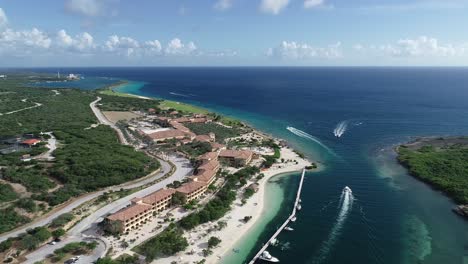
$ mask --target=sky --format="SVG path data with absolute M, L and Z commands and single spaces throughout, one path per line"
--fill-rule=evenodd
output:
M 132 0 L 0 0 L 0 67 L 111 66 L 466 66 L 468 62 L 468 0 Z

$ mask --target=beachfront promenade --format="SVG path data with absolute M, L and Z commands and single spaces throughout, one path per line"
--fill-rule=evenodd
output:
M 273 235 L 256 254 L 249 263 L 250 264 L 254 264 L 255 262 L 268 247 L 274 239 L 276 239 L 283 229 L 288 225 L 292 218 L 294 218 L 296 214 L 298 204 L 300 203 L 300 197 L 304 179 L 306 170 L 305 167 L 302 172 L 302 173 L 299 185 L 296 196 L 296 198 L 292 212 L 290 215 L 282 225 L 277 230 Z

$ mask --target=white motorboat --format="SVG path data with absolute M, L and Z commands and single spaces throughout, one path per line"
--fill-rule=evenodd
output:
M 289 231 L 293 231 L 294 229 L 288 226 L 287 225 L 284 229 L 284 230 Z
M 291 222 L 295 222 L 297 219 L 295 216 L 291 218 Z
M 265 261 L 271 262 L 275 262 L 275 263 L 279 262 L 279 259 L 275 257 L 271 256 L 271 255 L 268 251 L 264 250 L 266 251 L 263 251 L 259 258 Z
M 352 191 L 350 187 L 346 186 L 345 186 L 343 190 L 343 192 L 347 192 L 352 193 Z
M 298 204 L 296 207 L 297 210 L 301 210 L 302 208 L 301 204 Z
M 270 241 L 270 245 L 274 245 L 273 246 L 277 244 L 278 244 L 278 240 L 276 239 L 274 239 Z

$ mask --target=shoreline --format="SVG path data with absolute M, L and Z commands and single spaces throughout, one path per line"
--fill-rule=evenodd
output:
M 266 187 L 269 183 L 270 180 L 276 177 L 293 177 L 293 174 L 300 173 L 304 167 L 310 165 L 310 163 L 307 159 L 303 159 L 296 165 L 288 168 L 264 171 L 265 176 L 259 183 L 259 191 L 256 193 L 257 197 L 250 197 L 248 202 L 252 203 L 256 200 L 258 204 L 256 207 L 255 214 L 251 215 L 252 219 L 244 225 L 241 232 L 240 231 L 236 237 L 227 236 L 231 239 L 226 243 L 221 242 L 219 249 L 217 248 L 213 250 L 213 254 L 207 258 L 207 263 L 216 263 L 216 260 L 219 260 L 218 255 L 222 258 L 226 257 L 228 252 L 234 249 L 234 246 L 239 242 L 246 238 L 246 234 L 258 225 L 268 209 L 266 205 L 267 192 Z M 235 215 L 235 207 L 226 215 Z M 287 151 L 291 151 L 296 155 L 291 148 L 285 148 Z M 313 171 L 316 172 L 322 168 L 318 168 Z M 282 149 L 281 154 L 284 154 Z M 248 262 L 248 259 L 244 260 Z
M 248 237 L 248 233 L 261 223 L 261 221 L 270 209 L 266 206 L 268 193 L 266 188 L 272 178 L 279 177 L 291 177 L 295 174 L 300 175 L 301 170 L 312 163 L 309 160 L 301 158 L 296 154 L 292 148 L 285 146 L 281 148 L 281 156 L 287 159 L 297 160 L 297 165 L 293 162 L 285 163 L 276 163 L 270 168 L 261 172 L 266 176 L 258 181 L 259 187 L 257 192 L 247 200 L 245 204 L 241 205 L 242 191 L 238 190 L 237 197 L 230 211 L 216 222 L 223 221 L 227 223 L 224 229 L 218 230 L 215 228 L 217 224 L 212 222 L 199 226 L 194 229 L 187 232 L 189 243 L 189 247 L 185 250 L 174 255 L 156 259 L 151 263 L 164 263 L 169 264 L 175 261 L 179 263 L 192 263 L 204 258 L 207 264 L 224 263 L 230 263 L 224 259 L 229 257 L 229 253 L 235 250 L 235 245 Z M 212 253 L 208 256 L 204 256 L 200 253 L 202 249 L 206 249 L 208 238 L 212 236 L 217 237 L 221 239 L 221 243 L 216 247 L 211 249 Z M 241 220 L 246 216 L 252 216 L 248 223 Z M 314 170 L 314 172 L 321 170 L 321 166 Z M 255 247 L 251 247 L 248 251 L 249 252 Z M 271 217 L 276 217 L 276 213 Z M 251 184 L 250 180 L 247 185 Z M 279 204 L 283 203 L 280 200 Z
M 424 137 L 419 137 L 405 143 L 399 144 L 394 147 L 394 150 L 397 155 L 396 157 L 397 161 L 407 172 L 410 176 L 425 184 L 432 189 L 439 192 L 443 195 L 447 197 L 455 203 L 455 207 L 452 208 L 452 211 L 466 220 L 468 220 L 468 204 L 458 200 L 454 193 L 451 193 L 449 188 L 440 184 L 438 186 L 436 180 L 429 177 L 424 177 L 421 173 L 412 170 L 414 165 L 411 165 L 409 160 L 408 153 L 412 153 L 419 152 L 420 148 L 429 147 L 443 149 L 449 147 L 451 148 L 458 145 L 462 148 L 468 144 L 468 138 L 465 136 L 426 136 Z
M 324 168 L 320 163 L 311 161 L 306 157 L 301 157 L 298 151 L 292 148 L 287 141 L 256 129 L 251 125 L 239 120 L 237 120 L 252 128 L 254 132 L 266 137 L 285 144 L 280 149 L 281 157 L 285 159 L 297 160 L 299 164 L 292 164 L 288 166 L 281 167 L 282 163 L 278 161 L 270 168 L 261 172 L 266 176 L 258 181 L 259 186 L 258 191 L 251 197 L 247 201 L 244 205 L 239 206 L 240 199 L 237 198 L 232 209 L 224 216 L 218 220 L 227 222 L 227 227 L 219 231 L 213 232 L 208 236 L 217 236 L 221 239 L 221 243 L 217 247 L 212 249 L 212 254 L 206 257 L 196 255 L 188 255 L 189 251 L 193 250 L 191 246 L 183 252 L 180 252 L 172 256 L 160 258 L 151 263 L 170 263 L 183 260 L 188 263 L 199 260 L 200 257 L 206 260 L 206 263 L 217 263 L 224 258 L 228 257 L 228 253 L 232 251 L 235 245 L 247 237 L 245 236 L 260 223 L 262 218 L 267 212 L 266 203 L 265 204 L 267 193 L 266 188 L 269 180 L 277 176 L 281 177 L 291 176 L 291 174 L 299 173 L 307 166 L 314 164 L 318 166 L 311 171 L 315 172 L 320 171 Z M 150 100 L 162 100 L 174 102 L 192 106 L 186 103 L 163 99 L 164 98 L 140 96 L 127 92 L 118 91 L 128 85 L 130 81 L 125 82 L 106 88 L 118 96 L 130 96 Z M 189 240 L 195 235 L 204 231 L 206 228 L 200 227 L 187 233 L 190 235 Z M 252 217 L 246 224 L 239 225 L 239 219 L 247 215 Z M 193 106 L 203 111 L 210 111 L 201 107 Z M 249 251 L 254 248 L 253 246 Z

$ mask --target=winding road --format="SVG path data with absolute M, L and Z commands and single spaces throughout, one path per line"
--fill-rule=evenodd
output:
M 101 124 L 107 125 L 114 129 L 117 132 L 120 142 L 125 145 L 129 145 L 129 144 L 122 132 L 115 124 L 108 120 L 104 115 L 96 106 L 97 103 L 103 99 L 100 97 L 96 97 L 98 98 L 94 101 L 90 103 L 90 107 L 98 120 Z
M 192 168 L 188 159 L 173 156 L 169 159 L 175 164 L 176 168 L 175 172 L 169 177 L 149 187 L 113 202 L 99 209 L 80 221 L 79 223 L 69 230 L 61 242 L 54 245 L 46 245 L 31 253 L 26 256 L 27 260 L 25 263 L 29 263 L 31 264 L 39 260 L 44 259 L 56 249 L 63 247 L 66 243 L 81 241 L 88 239 L 95 239 L 99 237 L 97 224 L 103 220 L 108 214 L 113 213 L 130 204 L 131 199 L 144 196 L 162 188 L 176 180 L 180 181 L 184 179 L 186 176 L 191 175 Z M 104 256 L 108 249 L 107 242 L 105 238 L 102 237 L 97 240 L 100 244 L 91 257 L 93 262 L 98 258 Z M 170 164 L 162 160 L 162 170 L 159 174 L 163 175 L 171 170 Z M 92 263 L 89 256 L 81 259 L 76 263 Z
M 61 242 L 54 245 L 44 245 L 35 251 L 28 254 L 24 263 L 34 263 L 45 258 L 55 250 L 62 247 L 67 243 L 93 240 L 98 242 L 98 246 L 91 255 L 83 256 L 77 263 L 91 263 L 99 258 L 104 256 L 109 248 L 108 243 L 106 239 L 98 235 L 99 230 L 97 224 L 105 218 L 108 214 L 113 213 L 130 204 L 131 199 L 144 196 L 162 188 L 176 180 L 181 181 L 187 176 L 191 174 L 193 169 L 188 159 L 178 156 L 168 156 L 167 159 L 174 164 L 175 168 L 174 172 L 168 177 L 148 187 L 113 202 L 99 209 L 83 219 L 70 229 L 64 237 Z M 75 199 L 33 222 L 20 227 L 14 230 L 0 235 L 0 242 L 26 232 L 29 229 L 49 224 L 52 220 L 61 215 L 70 212 L 84 203 L 100 196 L 105 192 L 113 191 L 117 191 L 121 189 L 131 189 L 144 186 L 164 177 L 172 171 L 172 167 L 170 163 L 164 160 L 158 159 L 162 167 L 157 171 L 152 173 L 141 179 L 115 186 L 112 186 L 102 190 L 84 195 Z M 95 105 L 102 99 L 98 96 L 96 100 L 90 103 L 90 107 L 101 124 L 108 125 L 116 131 L 122 144 L 128 145 L 129 144 L 119 129 L 103 115 Z M 50 134 L 53 142 L 48 142 L 55 146 L 55 138 Z

